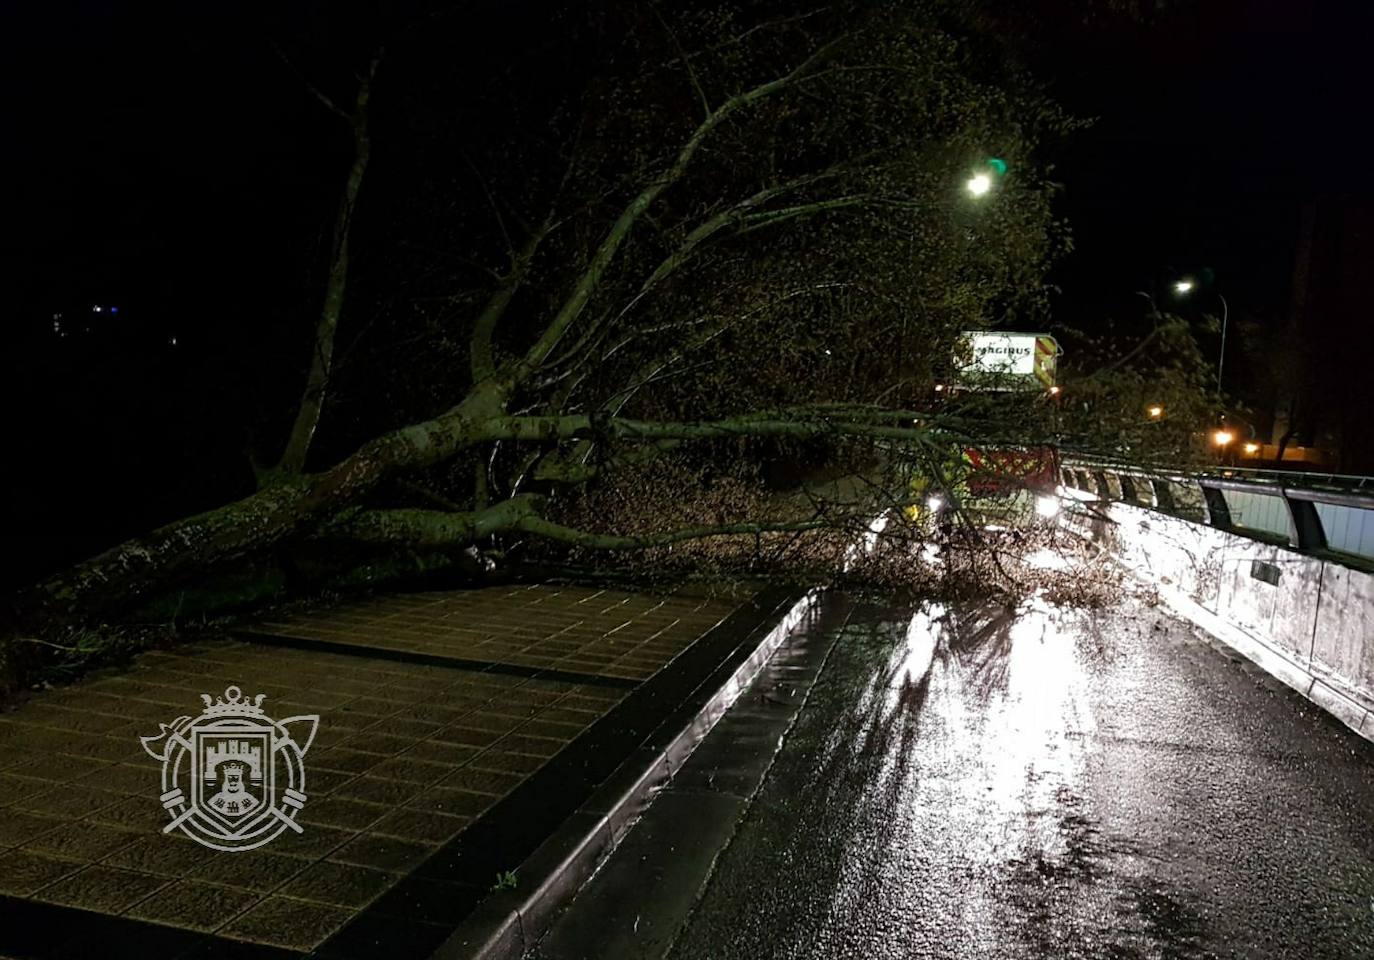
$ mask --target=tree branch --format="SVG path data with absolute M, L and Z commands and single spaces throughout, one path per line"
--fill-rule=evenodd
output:
M 321 529 L 319 536 L 326 538 L 342 538 L 361 543 L 377 545 L 403 545 L 419 547 L 436 547 L 466 545 L 500 532 L 518 529 L 523 519 L 534 516 L 535 499 L 528 496 L 518 496 L 482 510 L 461 512 L 414 509 L 360 510 L 346 512 L 337 520 Z
M 518 290 L 541 243 L 552 229 L 553 222 L 551 213 L 541 226 L 530 234 L 522 248 L 513 254 L 510 271 L 490 297 L 474 323 L 470 341 L 470 361 L 472 381 L 477 383 L 493 375 L 496 369 L 493 340 L 496 327 Z
M 531 515 L 520 520 L 517 525 L 522 532 L 584 548 L 614 551 L 647 549 L 718 536 L 746 535 L 779 532 L 797 532 L 817 529 L 832 525 L 828 521 L 815 519 L 801 521 L 742 523 L 685 528 L 664 533 L 633 536 L 593 533 L 568 527 Z
M 348 279 L 350 232 L 358 196 L 370 159 L 369 103 L 373 81 L 384 52 L 379 49 L 370 60 L 366 74 L 359 78 L 353 113 L 345 115 L 353 132 L 353 160 L 337 208 L 330 262 L 323 301 L 315 333 L 311 363 L 303 393 L 289 437 L 276 468 L 278 472 L 297 474 L 302 472 L 319 422 L 333 366 L 334 346 Z M 337 110 L 319 91 L 314 91 L 330 106 Z
M 575 283 L 572 291 L 548 326 L 513 371 L 515 382 L 522 382 L 543 364 L 558 343 L 580 316 L 601 282 L 605 273 L 636 222 L 664 191 L 680 180 L 697 151 L 714 130 L 735 113 L 786 88 L 806 76 L 832 51 L 839 41 L 835 40 L 821 46 L 788 74 L 733 96 L 708 115 L 684 144 L 667 170 L 645 186 L 624 208 L 593 255 L 589 264 Z
M 311 82 L 286 54 L 274 40 L 271 45 L 278 58 L 295 74 L 306 89 L 323 105 L 330 111 L 350 125 L 353 123 L 353 115 L 339 107 L 333 100 Z

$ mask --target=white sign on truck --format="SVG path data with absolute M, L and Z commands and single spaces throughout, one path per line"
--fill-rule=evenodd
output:
M 959 379 L 968 385 L 988 389 L 1020 389 L 1035 388 L 1048 389 L 1055 384 L 1055 363 L 1059 350 L 1057 342 L 1049 334 L 993 331 L 965 331 L 961 335 L 956 351 L 956 363 Z

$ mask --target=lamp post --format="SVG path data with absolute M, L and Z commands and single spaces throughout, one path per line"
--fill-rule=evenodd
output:
M 1218 381 L 1217 386 L 1219 396 L 1222 389 L 1222 381 L 1224 369 L 1224 359 L 1229 309 L 1225 296 L 1219 293 L 1216 294 L 1222 305 L 1221 341 L 1218 365 Z M 1186 278 L 1177 281 L 1172 285 L 1176 295 L 1181 298 L 1187 296 L 1196 286 L 1193 280 Z

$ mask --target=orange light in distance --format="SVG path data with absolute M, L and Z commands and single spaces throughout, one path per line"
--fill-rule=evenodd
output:
M 1214 432 L 1213 437 L 1213 442 L 1217 445 L 1223 447 L 1231 443 L 1234 439 L 1234 435 L 1228 430 L 1221 429 Z
M 1259 452 L 1260 446 L 1258 443 L 1250 442 L 1245 443 L 1243 448 L 1245 453 L 1253 455 Z
M 1162 417 L 1164 410 L 1163 406 L 1157 404 L 1147 407 L 1147 413 L 1151 419 L 1158 419 Z

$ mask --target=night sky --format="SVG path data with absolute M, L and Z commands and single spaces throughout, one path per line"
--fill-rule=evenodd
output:
M 245 450 L 262 442 L 280 398 L 265 373 L 304 345 L 343 160 L 338 130 L 271 49 L 282 35 L 308 67 L 319 67 L 290 12 L 231 5 L 88 2 L 3 6 L 0 29 L 5 44 L 0 90 L 6 120 L 4 221 L 6 384 L 12 451 L 3 522 L 21 537 L 50 538 L 43 525 L 77 553 L 224 499 L 252 481 Z M 1160 9 L 1141 19 L 1108 16 L 1091 24 L 1062 18 L 1063 3 L 1014 5 L 1035 38 L 1028 55 L 1060 101 L 1095 124 L 1065 144 L 1056 160 L 1062 211 L 1073 227 L 1076 249 L 1055 271 L 1055 322 L 1092 330 L 1109 318 L 1140 319 L 1139 289 L 1162 294 L 1176 275 L 1209 270 L 1231 305 L 1233 324 L 1280 325 L 1286 313 L 1301 206 L 1305 200 L 1368 209 L 1370 140 L 1367 63 L 1374 7 L 1364 0 L 1160 1 Z M 474 17 L 471 42 L 482 48 L 487 21 Z M 1237 356 L 1237 378 L 1260 377 Z M 1366 310 L 1339 323 L 1369 327 Z M 500 6 L 518 22 L 521 3 Z M 1187 310 L 1216 309 L 1204 296 Z
M 1367 162 L 1374 139 L 1369 119 L 1368 37 L 1374 25 L 1374 5 L 1353 0 L 1296 3 L 1276 0 L 1182 3 L 1143 30 L 1118 21 L 1107 29 L 1075 31 L 1055 46 L 1046 71 L 1059 97 L 1080 115 L 1098 118 L 1093 128 L 1077 138 L 1058 165 L 1065 192 L 1062 208 L 1073 224 L 1078 251 L 1058 270 L 1063 313 L 1088 318 L 1099 312 L 1125 311 L 1133 292 L 1161 282 L 1171 272 L 1211 267 L 1234 310 L 1268 312 L 1286 310 L 1300 203 L 1314 198 L 1337 199 L 1369 193 Z

